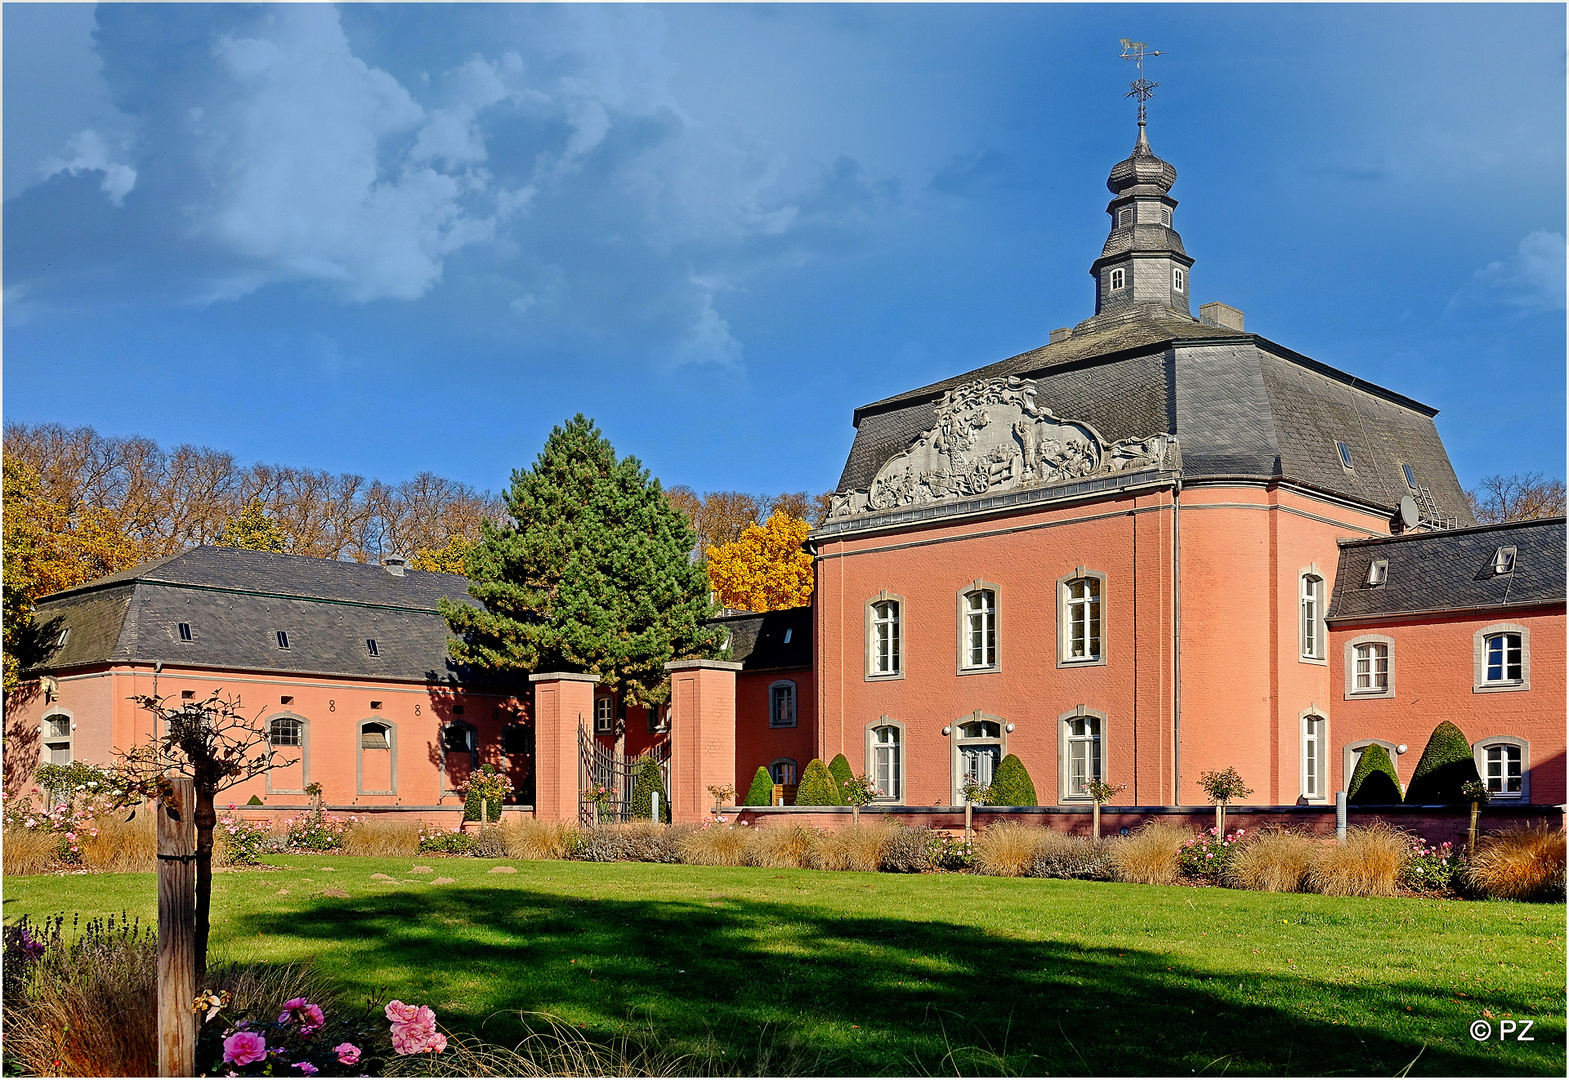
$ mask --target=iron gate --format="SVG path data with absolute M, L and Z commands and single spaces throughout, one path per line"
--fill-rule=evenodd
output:
M 631 817 L 631 801 L 639 761 L 645 756 L 652 757 L 660 769 L 662 783 L 666 793 L 670 792 L 670 742 L 668 738 L 658 740 L 648 750 L 630 758 L 613 746 L 607 746 L 599 740 L 580 721 L 578 734 L 579 750 L 578 774 L 580 823 L 593 824 L 594 808 L 583 796 L 592 787 L 603 786 L 611 792 L 609 800 L 600 811 L 600 822 L 625 822 Z

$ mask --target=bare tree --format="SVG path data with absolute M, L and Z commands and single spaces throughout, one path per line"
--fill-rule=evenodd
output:
M 1484 476 L 1476 487 L 1464 492 L 1478 523 L 1489 524 L 1565 515 L 1566 491 L 1564 481 L 1548 478 L 1540 472 Z

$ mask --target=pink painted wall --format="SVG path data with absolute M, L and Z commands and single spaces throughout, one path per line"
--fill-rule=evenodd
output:
M 744 797 L 759 766 L 767 766 L 776 759 L 786 757 L 794 759 L 797 765 L 797 778 L 818 751 L 816 714 L 817 700 L 815 672 L 809 668 L 782 671 L 739 673 L 736 683 L 736 749 L 733 782 L 739 797 Z M 772 685 L 781 679 L 796 683 L 797 725 L 793 728 L 769 728 L 769 692 Z

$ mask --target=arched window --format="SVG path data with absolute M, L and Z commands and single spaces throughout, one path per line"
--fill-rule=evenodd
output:
M 1179 268 L 1173 268 L 1173 291 L 1180 293 L 1185 291 L 1185 274 L 1183 269 Z
M 874 786 L 881 794 L 878 798 L 889 801 L 902 801 L 904 790 L 903 778 L 902 725 L 884 716 L 879 723 L 867 727 L 867 759 L 870 765 L 870 776 Z
M 902 651 L 901 602 L 899 598 L 882 593 L 867 604 L 867 678 L 902 676 Z
M 789 786 L 797 783 L 797 762 L 791 758 L 779 758 L 768 765 L 768 771 L 774 783 Z
M 997 616 L 997 589 L 987 583 L 977 582 L 959 593 L 959 668 L 960 672 L 995 669 L 998 665 Z
M 1301 718 L 1301 761 L 1300 778 L 1302 795 L 1310 801 L 1325 800 L 1328 785 L 1327 768 L 1327 747 L 1328 743 L 1327 720 L 1319 715 L 1308 713 Z
M 1123 268 L 1113 268 L 1109 274 L 1109 288 L 1114 291 L 1124 288 L 1125 282 L 1125 272 Z
M 1380 739 L 1360 739 L 1347 744 L 1343 750 L 1343 772 L 1341 787 L 1348 790 L 1352 778 L 1359 764 L 1363 752 L 1369 745 L 1378 744 L 1384 748 L 1396 770 L 1398 776 L 1400 761 L 1399 747 L 1395 743 Z
M 769 727 L 774 728 L 794 728 L 797 724 L 797 684 L 790 680 L 778 680 L 769 686 Z
M 358 795 L 396 795 L 396 730 L 394 724 L 381 720 L 366 720 L 359 723 L 359 744 L 356 763 L 356 787 Z
M 47 763 L 63 765 L 70 764 L 73 759 L 73 721 L 70 715 L 62 713 L 55 713 L 44 718 L 42 725 L 44 756 Z
M 1059 663 L 1065 665 L 1104 663 L 1103 602 L 1105 575 L 1079 567 L 1075 574 L 1058 580 L 1059 616 Z
M 1059 717 L 1059 736 L 1062 767 L 1060 783 L 1059 801 L 1080 802 L 1091 799 L 1086 787 L 1090 781 L 1103 779 L 1103 738 L 1105 715 L 1080 707 Z
M 1485 627 L 1475 632 L 1473 639 L 1474 692 L 1481 693 L 1524 691 L 1530 689 L 1530 629 L 1522 624 L 1500 623 Z
M 268 748 L 272 753 L 272 765 L 266 773 L 265 788 L 270 793 L 300 794 L 310 784 L 309 761 L 310 742 L 308 721 L 296 714 L 285 713 L 271 717 L 267 720 Z
M 1299 587 L 1299 633 L 1300 655 L 1305 660 L 1323 660 L 1326 655 L 1325 647 L 1324 604 L 1324 579 L 1315 573 L 1301 573 Z
M 953 801 L 955 805 L 962 803 L 967 780 L 981 787 L 989 787 L 993 781 L 996 769 L 1003 756 L 1003 728 L 1001 722 L 991 718 L 977 716 L 969 721 L 956 725 L 954 742 L 956 750 Z
M 269 744 L 274 747 L 299 747 L 302 742 L 302 723 L 299 719 L 291 717 L 276 717 L 269 724 Z

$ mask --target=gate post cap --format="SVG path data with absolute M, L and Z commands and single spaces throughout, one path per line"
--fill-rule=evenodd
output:
M 743 667 L 743 663 L 736 661 L 710 660 L 705 659 L 690 659 L 667 662 L 664 666 L 664 670 L 669 671 L 699 669 L 733 671 L 739 672 Z
M 529 674 L 529 682 L 564 681 L 591 682 L 596 683 L 600 681 L 601 676 L 591 673 L 569 672 L 547 672 Z

